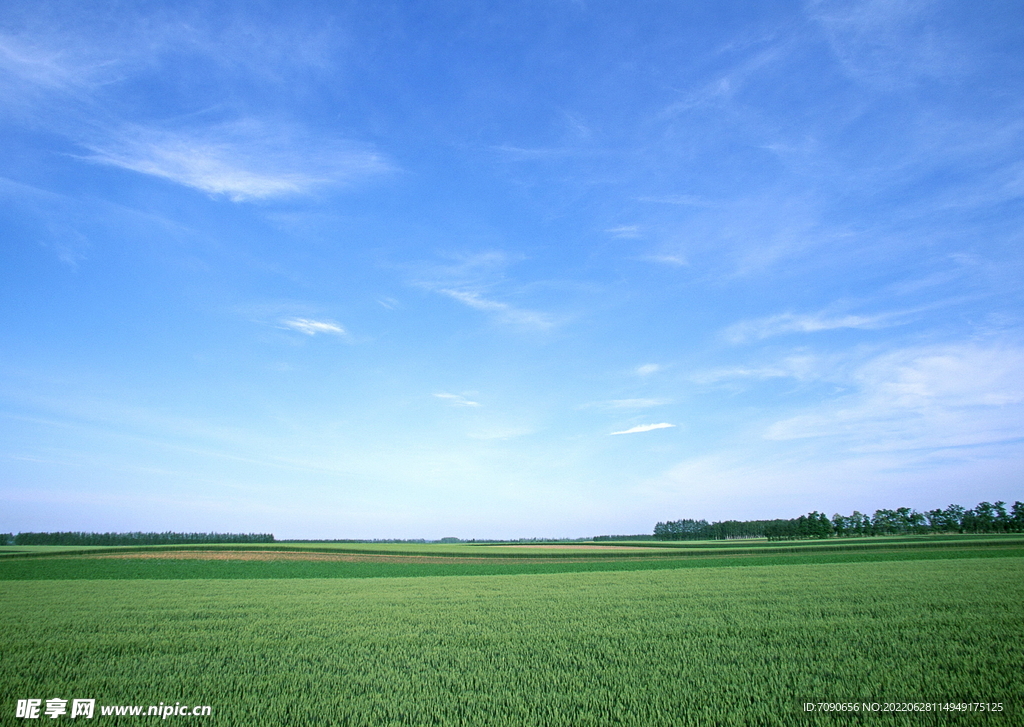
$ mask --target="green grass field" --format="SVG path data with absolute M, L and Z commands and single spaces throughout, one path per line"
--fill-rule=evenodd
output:
M 570 552 L 539 562 L 483 558 L 447 563 L 383 562 L 100 559 L 62 554 L 0 558 L 0 677 L 5 701 L 0 723 L 12 725 L 18 698 L 95 698 L 98 705 L 210 704 L 209 717 L 171 716 L 168 721 L 210 725 L 769 725 L 814 724 L 998 725 L 1024 723 L 1024 556 L 1019 539 L 1008 538 L 986 547 L 971 546 L 972 539 L 951 539 L 947 548 L 870 547 L 836 552 L 766 549 L 764 555 L 739 554 L 703 543 L 710 554 L 660 558 L 577 558 Z M 1002 703 L 1003 712 L 805 713 L 803 703 Z M 158 717 L 100 716 L 100 724 L 161 722 Z M 420 554 L 462 556 L 467 546 L 425 546 Z

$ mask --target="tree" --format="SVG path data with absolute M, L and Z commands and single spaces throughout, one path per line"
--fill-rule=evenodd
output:
M 1024 532 L 1024 503 L 1019 501 L 1015 501 L 1011 509 L 1011 526 L 1014 532 Z
M 934 532 L 944 532 L 949 529 L 945 512 L 941 509 L 937 508 L 932 510 L 927 511 L 924 516 L 926 519 L 928 529 Z
M 676 521 L 661 522 L 657 523 L 654 529 L 654 538 L 664 540 L 692 540 L 712 537 L 709 526 L 706 520 L 683 519 Z
M 811 514 L 812 517 L 816 517 L 817 523 L 815 536 L 821 539 L 826 539 L 834 534 L 834 529 L 830 520 L 824 513 L 819 513 L 816 511 Z
M 899 516 L 895 511 L 887 509 L 876 510 L 872 518 L 872 534 L 876 535 L 887 534 L 893 534 L 898 531 L 899 523 Z
M 816 510 L 789 520 L 757 520 L 745 521 L 731 520 L 709 523 L 705 520 L 689 519 L 657 523 L 653 531 L 656 538 L 670 540 L 751 538 L 766 537 L 771 540 L 818 538 L 903 534 L 924 534 L 930 532 L 1024 532 L 1024 503 L 1016 500 L 1008 512 L 1005 501 L 983 502 L 970 511 L 953 503 L 944 509 L 935 508 L 922 513 L 908 507 L 892 509 L 877 509 L 871 517 L 856 510 L 847 517 L 836 512 L 831 518 Z
M 974 512 L 976 523 L 976 532 L 990 532 L 994 529 L 996 513 L 995 507 L 987 501 L 983 501 L 976 506 Z
M 1011 519 L 1006 510 L 1005 501 L 996 501 L 994 505 L 995 514 L 994 521 L 995 530 L 999 532 L 1006 532 L 1010 531 L 1011 525 Z
M 964 520 L 967 511 L 962 506 L 954 504 L 950 504 L 944 512 L 948 529 L 961 533 L 964 532 Z

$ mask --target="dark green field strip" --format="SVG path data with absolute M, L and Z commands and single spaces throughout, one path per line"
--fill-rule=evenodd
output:
M 287 545 L 247 544 L 216 544 L 208 545 L 121 546 L 84 548 L 80 550 L 72 549 L 50 552 L 18 552 L 0 553 L 0 561 L 57 558 L 75 555 L 91 555 L 169 552 L 247 551 L 313 553 L 351 555 L 438 557 L 454 557 L 483 560 L 494 559 L 548 559 L 552 560 L 577 559 L 593 559 L 668 558 L 679 557 L 679 552 L 623 552 L 587 550 L 572 551 L 564 550 L 540 550 L 536 551 L 516 550 L 496 552 L 457 550 L 440 547 L 436 549 L 396 549 Z
M 706 541 L 690 545 L 661 543 L 639 546 L 623 543 L 615 548 L 642 547 L 649 552 L 634 550 L 551 550 L 522 548 L 499 550 L 490 546 L 422 546 L 415 548 L 395 548 L 286 544 L 229 544 L 89 547 L 78 549 L 68 548 L 57 551 L 0 551 L 0 561 L 57 558 L 73 555 L 123 554 L 147 552 L 191 551 L 262 551 L 370 555 L 519 559 L 596 559 L 677 558 L 681 556 L 709 556 L 722 554 L 762 556 L 775 554 L 848 552 L 901 549 L 990 548 L 1024 547 L 1024 537 L 1018 535 L 968 536 L 920 536 L 903 538 L 863 539 L 760 544 L 728 542 L 714 543 Z
M 912 550 L 923 549 L 1024 547 L 1024 537 L 1014 535 L 989 538 L 956 538 L 938 540 L 925 536 L 917 538 L 873 540 L 863 539 L 852 541 L 814 541 L 798 543 L 767 543 L 759 545 L 744 544 L 714 545 L 707 543 L 687 547 L 677 546 L 651 546 L 651 548 L 672 551 L 644 553 L 636 551 L 617 553 L 606 551 L 578 551 L 562 550 L 555 553 L 539 551 L 504 551 L 487 553 L 488 557 L 531 557 L 573 558 L 582 557 L 605 558 L 637 558 L 695 556 L 717 556 L 723 553 L 731 555 L 765 555 L 776 554 L 845 552 L 901 549 Z
M 845 546 L 928 542 L 932 543 L 971 542 L 1012 539 L 1024 542 L 1024 535 L 1017 533 L 1002 533 L 970 534 L 949 533 L 945 534 L 933 534 L 882 536 L 862 536 L 822 539 L 815 538 L 802 540 L 768 541 L 763 538 L 739 538 L 727 540 L 667 541 L 615 541 L 544 543 L 531 544 L 514 542 L 463 543 L 462 546 L 480 549 L 493 549 L 513 547 L 524 548 L 551 545 L 597 545 L 610 548 L 631 548 L 688 550 L 697 549 L 736 549 L 774 547 L 790 547 L 795 548 L 820 547 L 824 545 Z
M 655 552 L 649 553 L 584 550 L 574 551 L 560 550 L 556 551 L 544 550 L 533 551 L 515 550 L 504 552 L 471 552 L 440 547 L 436 549 L 395 549 L 289 545 L 249 544 L 212 544 L 204 545 L 120 546 L 95 547 L 46 552 L 0 552 L 0 560 L 39 559 L 80 555 L 122 554 L 159 552 L 242 551 L 284 552 L 363 555 L 442 557 L 454 557 L 480 559 L 550 559 L 555 560 L 569 558 L 655 558 L 678 557 L 679 552 Z
M 616 547 L 630 547 L 690 549 L 735 549 L 785 547 L 791 548 L 847 547 L 890 545 L 897 544 L 942 544 L 972 542 L 978 543 L 983 542 L 1013 540 L 1024 542 L 1024 534 L 1016 533 L 1001 533 L 997 534 L 934 534 L 895 536 L 867 536 L 796 540 L 769 541 L 765 539 L 740 539 L 717 541 L 664 541 L 631 543 L 627 542 L 607 543 Z
M 346 578 L 373 578 L 539 574 L 610 571 L 629 571 L 804 564 L 814 564 L 1013 557 L 1024 557 L 1024 548 L 990 549 L 901 550 L 753 556 L 726 556 L 648 560 L 589 562 L 554 561 L 541 563 L 408 563 L 325 561 L 270 561 L 214 560 L 54 558 L 0 562 L 0 581 L 29 580 L 110 580 L 279 579 Z

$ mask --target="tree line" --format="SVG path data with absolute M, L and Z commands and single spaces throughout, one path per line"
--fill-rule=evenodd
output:
M 14 534 L 0 534 L 0 539 L 7 538 L 2 542 L 19 545 L 104 546 L 234 543 L 270 543 L 275 542 L 273 534 L 183 533 L 172 532 L 156 533 L 133 532 L 125 533 L 52 532 L 29 532 Z
M 654 538 L 664 540 L 721 540 L 739 538 L 757 538 L 766 536 L 767 529 L 788 521 L 783 520 L 758 520 L 746 521 L 730 520 L 710 523 L 705 520 L 683 519 L 678 521 L 658 522 L 654 529 Z
M 939 533 L 985 533 L 1024 532 L 1024 503 L 1017 501 L 1008 509 L 1004 500 L 993 503 L 983 502 L 970 510 L 954 503 L 943 509 L 934 509 L 922 513 L 910 508 L 880 509 L 869 515 L 856 511 L 847 516 L 836 513 L 830 519 L 826 514 L 816 511 L 791 519 L 739 521 L 733 520 L 709 523 L 705 520 L 687 519 L 657 523 L 654 529 L 654 538 L 664 540 L 716 540 L 765 537 L 770 540 Z

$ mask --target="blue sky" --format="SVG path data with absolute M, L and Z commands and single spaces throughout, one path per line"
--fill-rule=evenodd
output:
M 815 508 L 829 513 L 1024 499 L 1024 308 L 1021 295 L 1024 174 L 1024 23 L 1017 3 L 903 2 L 577 2 L 79 3 L 12 0 L 0 16 L 0 530 L 215 530 L 313 538 L 518 537 L 650 532 L 658 520 L 792 517 Z

